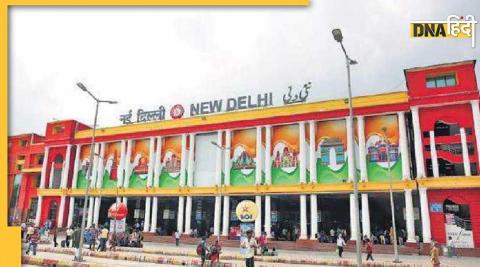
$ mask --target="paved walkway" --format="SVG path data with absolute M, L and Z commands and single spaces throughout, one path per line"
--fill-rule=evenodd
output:
M 109 258 L 104 254 L 99 254 L 94 257 L 87 257 L 97 261 L 104 261 L 109 262 L 114 261 L 120 264 L 123 260 L 118 259 L 130 259 L 126 261 L 130 265 L 135 261 L 142 261 L 135 264 L 143 266 L 151 266 L 151 257 L 159 257 L 177 262 L 189 262 L 194 263 L 199 260 L 195 252 L 196 245 L 181 245 L 177 247 L 173 244 L 144 242 L 144 249 L 132 248 L 117 248 L 122 257 L 115 256 L 117 259 Z M 256 265 L 261 266 L 293 266 L 317 266 L 327 265 L 331 266 L 348 265 L 354 262 L 355 254 L 346 252 L 341 262 L 334 251 L 330 252 L 279 250 L 279 256 L 273 257 L 259 257 Z M 454 258 L 441 257 L 442 267 L 471 267 L 478 266 L 478 258 L 464 257 Z M 404 263 L 397 266 L 429 266 L 429 256 L 407 255 L 401 255 L 400 260 Z M 225 247 L 222 254 L 223 262 L 228 262 L 235 266 L 244 266 L 238 249 L 231 247 Z M 389 254 L 374 254 L 375 262 L 375 266 L 396 266 L 392 263 L 393 255 Z M 65 254 L 49 251 L 38 255 L 43 255 L 56 257 L 60 255 L 70 260 L 72 259 L 72 255 Z M 40 248 L 48 249 L 52 248 L 52 245 L 40 245 Z M 362 257 L 365 258 L 365 253 Z

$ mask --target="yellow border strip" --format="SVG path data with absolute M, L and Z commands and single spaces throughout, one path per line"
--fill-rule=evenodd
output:
M 22 171 L 20 172 L 25 173 L 40 173 L 42 169 L 41 167 L 37 168 L 26 168 L 22 169 Z
M 454 176 L 450 177 L 432 178 L 427 178 L 417 179 L 418 186 L 423 187 L 429 189 L 448 189 L 453 188 L 451 189 L 460 188 L 480 188 L 480 176 L 472 176 L 468 177 L 462 176 Z
M 181 119 L 156 122 L 126 125 L 97 129 L 96 136 L 105 136 L 162 130 L 186 127 L 192 127 L 196 126 L 258 119 L 305 114 L 316 112 L 323 112 L 347 109 L 348 107 L 343 99 L 338 99 L 304 104 L 300 104 L 259 109 L 224 113 L 206 116 L 198 116 Z M 363 96 L 354 98 L 352 103 L 355 108 L 407 103 L 408 101 L 408 96 L 406 92 L 396 92 L 369 96 Z M 76 139 L 91 137 L 92 130 L 84 130 L 76 133 L 75 136 Z
M 168 188 L 127 188 L 91 189 L 90 196 L 139 196 L 143 197 L 152 196 L 212 196 L 221 194 L 224 195 L 265 195 L 288 194 L 305 194 L 328 193 L 348 193 L 353 191 L 353 187 L 352 183 L 343 183 L 339 184 L 306 184 L 284 185 L 233 186 L 215 187 L 190 187 Z M 37 194 L 43 196 L 84 196 L 86 189 L 38 189 Z M 363 183 L 359 183 L 359 192 L 379 192 L 388 191 L 390 186 L 389 182 L 367 182 Z M 391 184 L 394 191 L 401 191 L 405 189 L 416 189 L 416 182 L 408 180 L 406 181 L 396 181 Z
M 7 1 L 7 5 L 14 5 L 21 6 L 25 5 L 32 6 L 50 6 L 54 5 L 63 6 L 138 6 L 150 6 L 154 5 L 169 6 L 305 6 L 309 5 L 309 0 L 124 0 L 120 1 L 116 0 L 100 0 L 96 1 L 88 0 L 11 0 Z

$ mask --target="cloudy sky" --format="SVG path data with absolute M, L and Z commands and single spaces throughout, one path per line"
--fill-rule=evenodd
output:
M 119 115 L 136 108 L 152 110 L 161 105 L 169 106 L 179 103 L 188 108 L 190 103 L 258 93 L 273 92 L 275 105 L 282 105 L 282 97 L 290 84 L 296 89 L 309 80 L 313 84 L 308 102 L 346 97 L 346 73 L 344 59 L 339 45 L 332 39 L 331 28 L 340 27 L 344 34 L 344 43 L 351 57 L 360 63 L 352 68 L 353 95 L 363 95 L 405 90 L 403 69 L 412 67 L 478 58 L 480 54 L 480 41 L 475 49 L 470 48 L 470 39 L 410 39 L 408 23 L 412 20 L 444 20 L 450 14 L 465 15 L 472 14 L 480 21 L 480 1 L 353 1 L 313 1 L 309 7 L 158 7 L 126 8 L 94 7 L 90 8 L 56 7 L 10 7 L 10 29 L 9 134 L 34 133 L 44 134 L 47 121 L 63 119 L 75 119 L 88 124 L 93 122 L 94 105 L 90 98 L 74 85 L 80 80 L 100 98 L 116 100 L 121 103 L 114 106 L 100 106 L 99 127 L 120 125 Z M 477 28 L 477 40 L 480 33 Z

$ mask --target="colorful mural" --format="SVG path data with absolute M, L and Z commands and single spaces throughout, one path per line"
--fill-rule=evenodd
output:
M 120 170 L 118 168 L 120 162 L 121 156 L 121 142 L 114 142 L 112 143 L 107 143 L 105 146 L 104 163 L 103 161 L 104 167 L 104 171 L 103 175 L 102 188 L 113 188 L 117 186 L 117 182 Z
M 317 167 L 316 165 L 317 173 L 317 183 L 341 183 L 348 180 L 347 142 L 346 124 L 346 120 L 333 120 L 331 121 L 321 121 L 316 124 L 316 147 Z
M 163 140 L 161 157 L 162 161 L 161 160 L 162 166 L 159 179 L 159 187 L 177 187 L 179 183 L 180 170 L 181 166 L 181 155 L 182 151 L 181 147 L 182 137 L 180 136 L 172 136 L 170 137 L 165 137 Z
M 297 124 L 277 126 L 272 128 L 272 160 L 273 160 L 271 172 L 272 178 L 272 184 L 294 184 L 299 183 L 299 156 L 298 158 L 299 150 L 299 128 Z
M 82 145 L 80 149 L 79 162 L 80 165 L 78 169 L 77 178 L 77 188 L 86 188 L 88 183 L 86 176 L 91 165 L 90 162 L 90 156 L 91 146 L 89 145 Z
M 150 139 L 141 139 L 139 140 L 133 140 L 132 145 L 130 163 L 131 164 L 130 168 L 131 172 L 130 176 L 129 185 L 130 188 L 137 188 L 146 187 L 147 183 L 148 170 L 149 164 L 149 147 Z
M 254 128 L 248 129 L 236 130 L 231 133 L 232 137 L 230 155 L 231 160 L 230 179 L 230 183 L 232 186 L 239 185 L 251 185 L 255 183 L 256 163 L 256 129 Z
M 388 174 L 387 148 L 386 137 L 388 138 L 389 148 L 388 146 L 389 153 L 391 173 L 393 180 L 402 180 L 402 172 L 401 159 L 399 151 L 399 137 L 398 120 L 396 115 L 381 115 L 383 116 L 365 117 L 365 127 L 368 180 L 371 181 L 388 181 L 390 178 Z

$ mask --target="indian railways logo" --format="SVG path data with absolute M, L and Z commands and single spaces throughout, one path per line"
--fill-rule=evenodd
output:
M 184 109 L 182 105 L 178 104 L 176 104 L 171 108 L 170 113 L 171 118 L 175 119 L 179 119 L 179 118 L 183 117 L 184 113 Z
M 461 16 L 453 15 L 449 15 L 446 21 L 412 21 L 410 24 L 410 34 L 412 38 L 471 38 L 471 45 L 473 49 L 476 43 L 475 36 L 475 25 L 477 22 L 473 15 Z
M 241 222 L 254 222 L 257 216 L 257 207 L 255 203 L 255 202 L 248 200 L 244 200 L 239 203 L 236 208 L 236 214 L 238 218 Z

